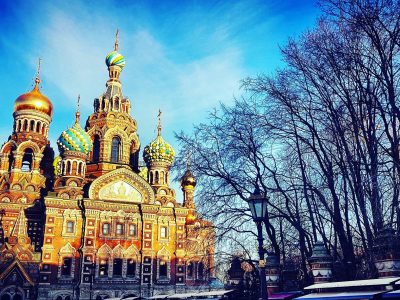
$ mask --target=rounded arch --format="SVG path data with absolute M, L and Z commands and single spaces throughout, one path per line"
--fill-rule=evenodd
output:
M 18 146 L 17 151 L 22 153 L 23 151 L 24 153 L 25 149 L 30 148 L 34 151 L 32 152 L 36 154 L 41 152 L 39 146 L 35 143 L 31 141 L 26 141 L 24 142 L 23 142 Z

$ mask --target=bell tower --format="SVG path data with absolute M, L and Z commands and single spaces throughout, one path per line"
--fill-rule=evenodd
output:
M 94 100 L 94 111 L 89 117 L 86 124 L 86 129 L 91 138 L 93 145 L 93 149 L 89 155 L 89 161 L 87 165 L 87 175 L 94 178 L 98 177 L 121 166 L 130 168 L 137 172 L 139 171 L 139 154 L 140 142 L 137 133 L 137 123 L 131 116 L 131 101 L 123 95 L 120 77 L 122 71 L 125 65 L 125 57 L 118 52 L 119 48 L 118 32 L 117 30 L 115 42 L 114 50 L 107 55 L 105 61 L 108 68 L 108 72 L 109 78 L 106 83 L 106 91 L 99 97 Z
M 0 151 L 0 202 L 13 202 L 17 203 L 30 204 L 41 197 L 41 189 L 51 184 L 53 175 L 52 162 L 54 157 L 54 153 L 49 144 L 48 137 L 48 131 L 53 113 L 53 106 L 50 100 L 40 92 L 40 60 L 39 60 L 37 73 L 34 83 L 34 87 L 31 91 L 20 96 L 15 100 L 13 117 L 14 117 L 13 131 L 8 141 L 3 144 Z

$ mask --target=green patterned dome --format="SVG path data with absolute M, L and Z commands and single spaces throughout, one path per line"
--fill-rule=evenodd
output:
M 57 141 L 58 146 L 61 153 L 65 151 L 74 151 L 83 153 L 88 154 L 92 149 L 92 142 L 89 135 L 82 129 L 77 121 L 71 128 L 69 128 L 61 134 Z
M 158 135 L 155 140 L 154 140 L 147 146 L 144 149 L 143 157 L 147 165 L 148 164 L 154 162 L 165 162 L 171 164 L 173 163 L 175 154 L 174 149 L 163 139 L 161 135 Z

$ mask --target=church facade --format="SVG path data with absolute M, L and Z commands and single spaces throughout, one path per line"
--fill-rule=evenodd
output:
M 188 168 L 181 180 L 184 204 L 177 203 L 175 190 L 170 187 L 170 173 L 174 158 L 174 149 L 162 138 L 161 131 L 160 113 L 156 138 L 142 150 L 145 166 L 139 166 L 141 144 L 137 132 L 137 123 L 131 116 L 131 101 L 123 95 L 120 76 L 125 64 L 125 59 L 118 51 L 118 38 L 114 50 L 105 57 L 109 76 L 105 92 L 94 100 L 94 111 L 87 119 L 85 126 L 81 127 L 80 113 L 78 109 L 72 126 L 61 134 L 57 141 L 60 156 L 55 157 L 47 137 L 53 116 L 53 106 L 50 100 L 41 93 L 39 71 L 32 91 L 18 97 L 14 106 L 14 121 L 12 133 L 2 146 L 0 152 L 0 300 L 50 299 L 59 300 L 86 299 L 103 299 L 130 295 L 144 296 L 206 288 L 214 272 L 214 232 L 212 224 L 197 215 L 194 200 L 196 180 Z

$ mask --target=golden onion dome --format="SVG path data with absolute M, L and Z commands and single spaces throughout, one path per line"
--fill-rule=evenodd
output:
M 33 90 L 18 97 L 15 102 L 14 107 L 14 112 L 25 110 L 35 110 L 46 114 L 52 117 L 53 113 L 53 106 L 50 100 L 44 95 L 40 92 L 39 85 L 40 81 L 37 77 L 35 81 L 35 86 Z
M 188 168 L 182 177 L 181 180 L 181 184 L 183 187 L 186 186 L 191 186 L 195 187 L 196 185 L 196 179 L 193 175 L 189 169 Z
M 193 225 L 195 222 L 197 218 L 195 214 L 190 210 L 187 216 L 186 217 L 186 224 L 189 225 Z

